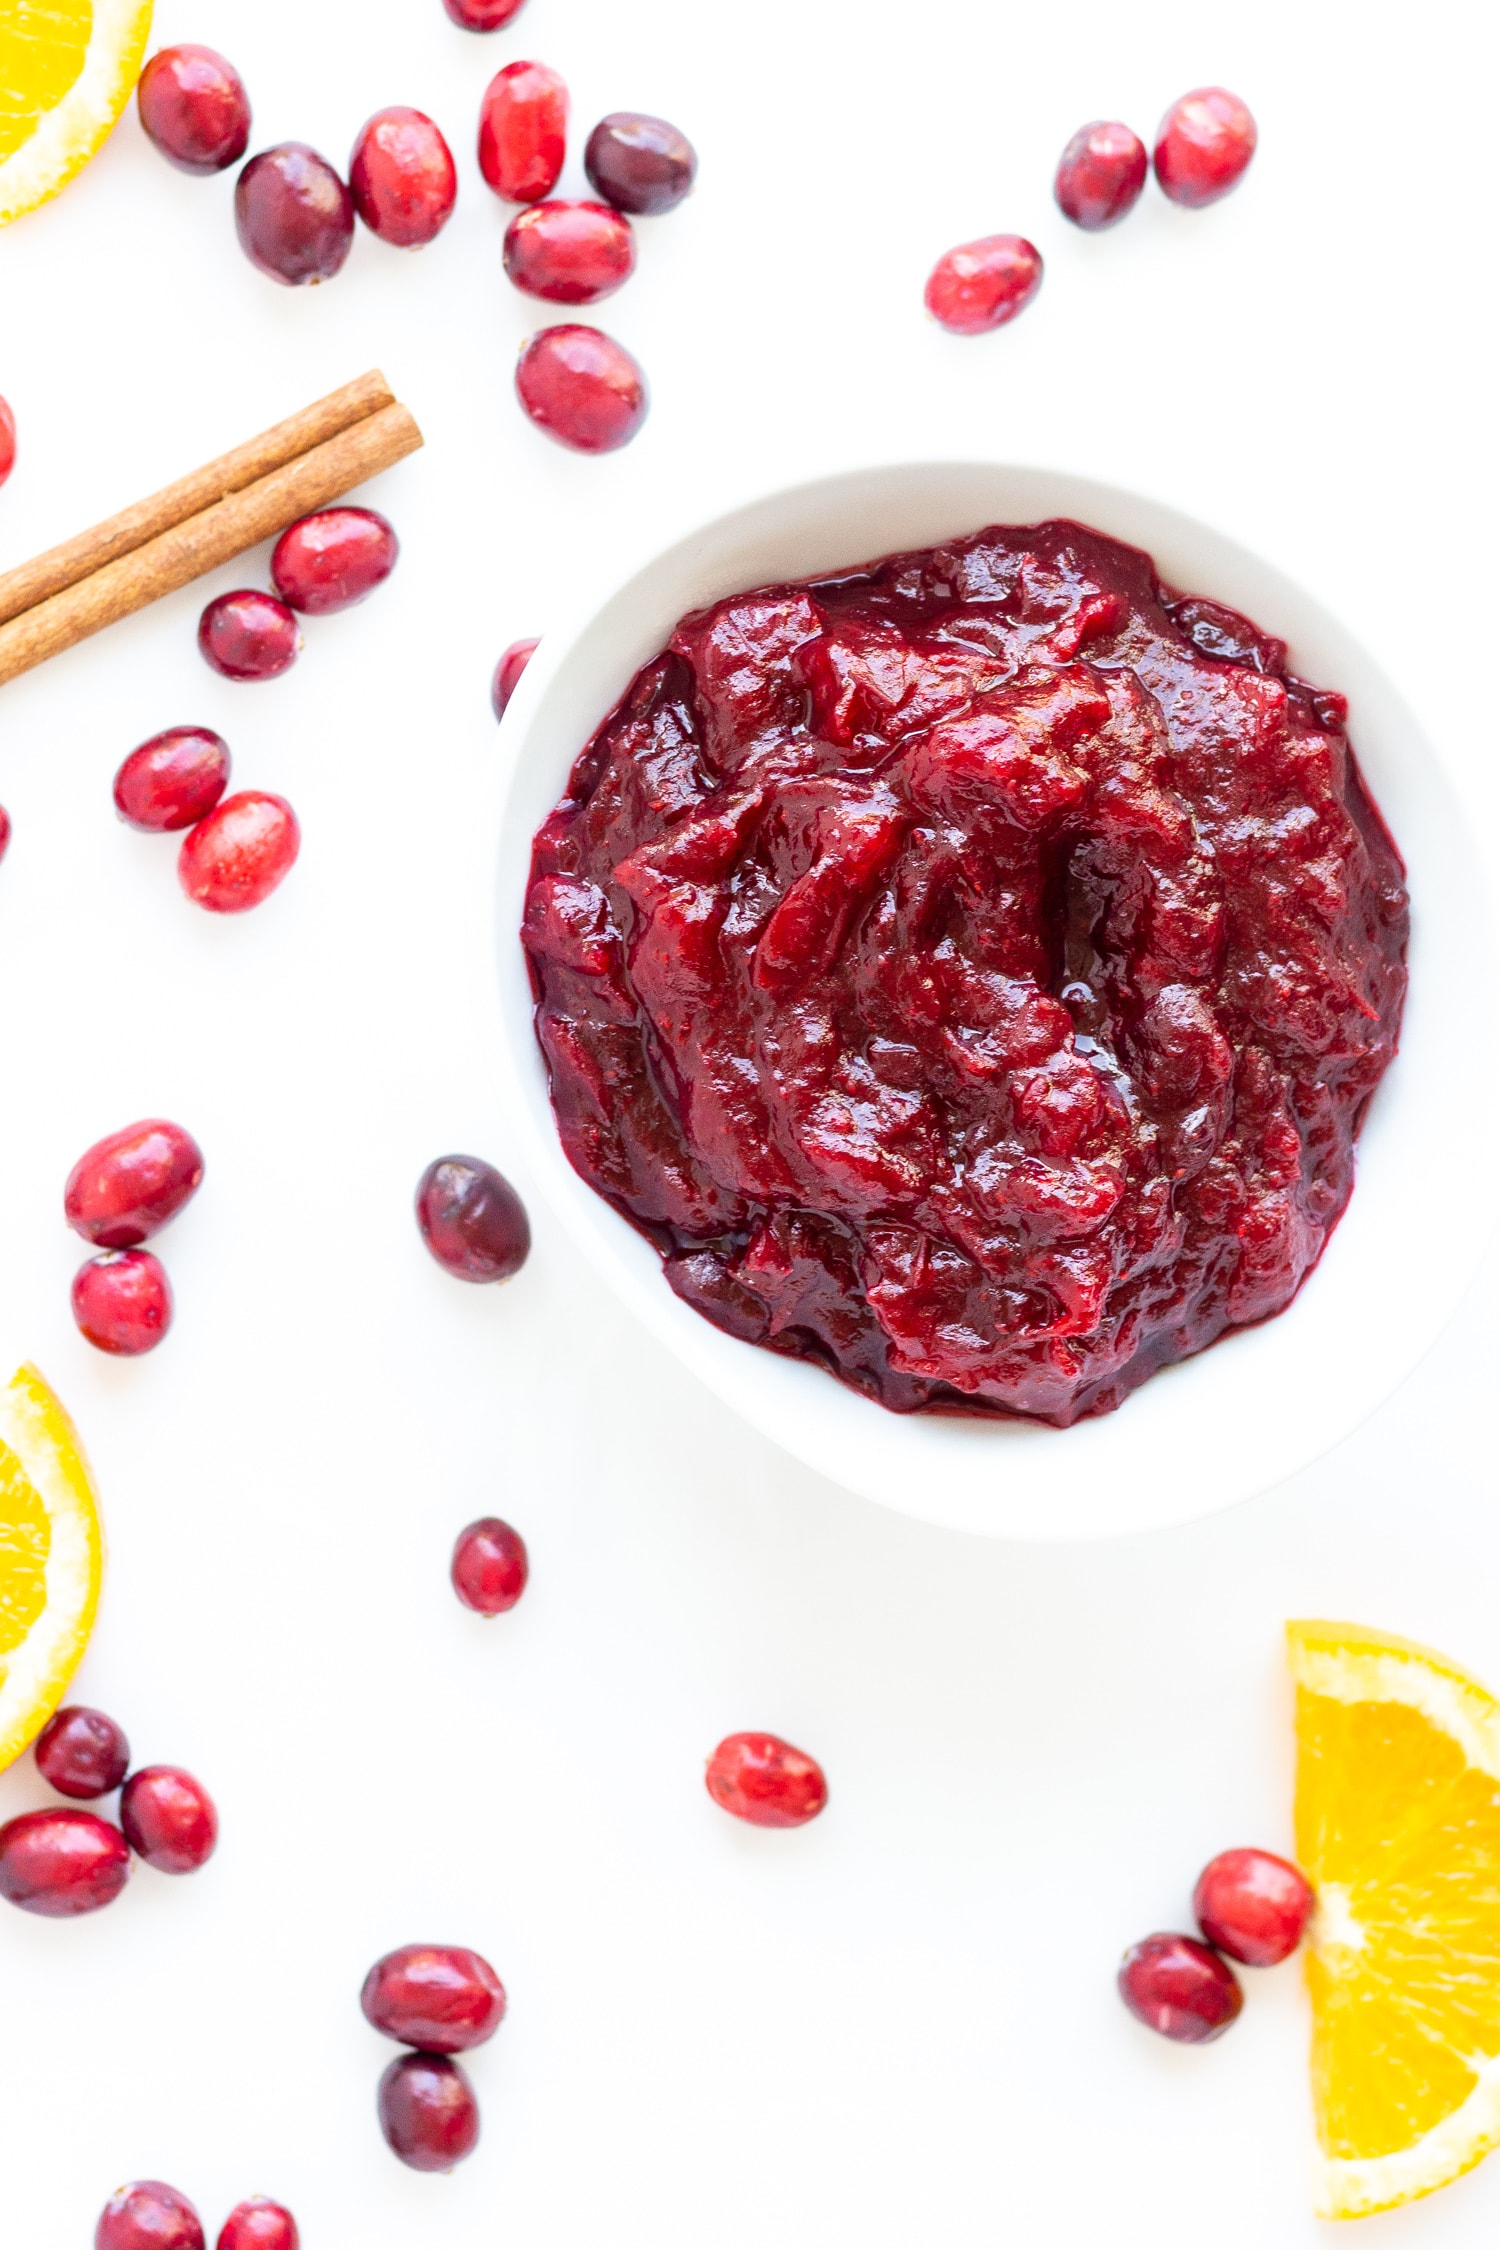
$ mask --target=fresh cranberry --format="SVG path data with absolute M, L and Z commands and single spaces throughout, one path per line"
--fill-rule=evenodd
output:
M 444 2054 L 417 2052 L 393 2060 L 381 2077 L 378 2092 L 378 2116 L 387 2144 L 404 2163 L 422 2172 L 448 2171 L 473 2152 L 480 2136 L 479 2112 L 472 2085 L 461 2067 Z
M 530 1230 L 525 1208 L 512 1186 L 490 1163 L 469 1156 L 451 1155 L 430 1163 L 419 1181 L 415 1201 L 419 1229 L 434 1258 L 450 1275 L 479 1284 L 509 1279 L 522 1266 L 530 1250 Z
M 1137 135 L 1124 123 L 1101 121 L 1085 126 L 1070 139 L 1060 160 L 1054 183 L 1055 199 L 1067 218 L 1087 231 L 1100 231 L 1118 222 L 1134 205 L 1143 189 L 1148 167 L 1147 150 Z
M 49 1809 L 22 1814 L 0 1827 L 0 1897 L 32 1913 L 53 1918 L 77 1916 L 107 1906 L 119 1895 L 130 1875 L 129 1851 L 120 1829 L 92 1813 L 63 1809 Z
M 1118 1973 L 1118 1988 L 1127 2008 L 1144 2025 L 1171 2040 L 1183 2043 L 1204 2043 L 1218 2037 L 1240 2015 L 1244 1996 L 1232 1969 L 1215 1951 L 1186 1935 L 1158 1932 L 1135 1945 L 1126 1952 Z
M 617 112 L 604 117 L 589 136 L 584 159 L 586 175 L 597 193 L 619 210 L 636 215 L 658 216 L 672 209 L 690 193 L 695 182 L 698 160 L 693 146 L 678 129 L 663 119 L 641 113 Z
M 16 425 L 13 411 L 5 399 L 0 396 L 0 487 L 8 480 L 14 466 L 16 455 Z
M 198 626 L 198 646 L 207 663 L 220 674 L 236 681 L 260 681 L 281 675 L 293 664 L 302 644 L 296 618 L 285 603 L 256 589 L 238 589 L 215 598 L 203 609 Z
M 527 1549 L 520 1535 L 500 1518 L 486 1517 L 473 1522 L 457 1537 L 449 1570 L 453 1585 L 462 1603 L 485 1616 L 499 1615 L 513 1608 L 526 1588 L 529 1572 Z
M 129 1746 L 123 1730 L 106 1713 L 86 1706 L 70 1706 L 57 1711 L 38 1736 L 33 1755 L 44 1780 L 57 1792 L 72 1799 L 95 1799 L 118 1789 L 129 1767 Z
M 298 857 L 301 831 L 289 802 L 274 793 L 245 791 L 224 800 L 209 817 L 187 833 L 180 848 L 178 869 L 181 886 L 191 900 L 214 913 L 242 913 L 260 904 L 281 884 Z
M 1155 174 L 1163 191 L 1172 201 L 1189 208 L 1199 208 L 1215 202 L 1235 188 L 1255 153 L 1258 132 L 1251 112 L 1240 99 L 1223 88 L 1209 87 L 1186 94 L 1168 110 L 1159 128 L 1154 155 Z
M 487 87 L 481 106 L 478 146 L 479 166 L 488 185 L 504 200 L 529 204 L 550 194 L 564 163 L 568 97 L 562 77 L 543 64 L 518 60 L 502 69 Z
M 569 305 L 596 302 L 617 290 L 635 269 L 635 245 L 629 221 L 604 203 L 559 200 L 536 203 L 520 212 L 508 227 L 503 246 L 506 274 L 517 287 L 536 297 Z
M 254 2196 L 237 2205 L 229 2215 L 217 2239 L 216 2250 L 300 2250 L 300 2235 L 293 2214 L 283 2206 L 263 2196 Z
M 643 372 L 625 349 L 598 329 L 580 324 L 562 324 L 539 331 L 524 344 L 516 370 L 516 388 L 526 414 L 548 434 L 574 450 L 592 454 L 618 449 L 635 437 L 647 414 L 648 395 Z
M 496 667 L 492 682 L 491 699 L 496 719 L 501 719 L 526 667 L 539 644 L 539 638 L 517 640 L 509 645 L 503 653 Z
M 167 1120 L 152 1119 L 118 1130 L 93 1145 L 75 1164 L 64 1187 L 64 1215 L 73 1230 L 99 1247 L 112 1249 L 133 1247 L 149 1239 L 181 1210 L 201 1183 L 205 1166 L 199 1146 L 183 1128 Z
M 1040 254 L 1030 242 L 1016 235 L 999 234 L 956 247 L 939 260 L 926 284 L 925 303 L 932 316 L 950 332 L 966 335 L 984 333 L 1013 320 L 1033 299 L 1041 284 L 1043 268 Z
M 1313 1891 L 1300 1870 L 1284 1859 L 1259 1849 L 1243 1848 L 1220 1853 L 1201 1873 L 1193 1897 L 1193 1912 L 1208 1943 L 1238 1962 L 1255 1967 L 1272 1966 L 1288 1958 L 1300 1944 L 1315 1904 Z
M 149 739 L 126 757 L 116 775 L 112 795 L 120 818 L 134 827 L 148 832 L 172 832 L 192 825 L 214 808 L 228 783 L 231 761 L 228 746 L 215 731 L 198 727 L 174 727 Z
M 202 2224 L 193 2205 L 176 2189 L 160 2181 L 143 2180 L 120 2187 L 110 2199 L 97 2224 L 93 2250 L 204 2250 L 205 2240 Z
M 465 2052 L 491 2039 L 505 2014 L 506 1996 L 498 1976 L 483 1957 L 464 1947 L 409 1945 L 389 1954 L 373 1965 L 360 1994 L 362 2011 L 372 2027 L 403 2044 L 442 2054 Z
M 271 575 L 279 596 L 292 608 L 307 614 L 328 614 L 360 602 L 392 573 L 400 549 L 391 523 L 373 510 L 350 506 L 338 506 L 316 512 L 292 525 L 278 540 L 271 557 Z
M 123 1788 L 120 1803 L 120 1822 L 131 1848 L 150 1865 L 163 1873 L 182 1874 L 197 1871 L 211 1856 L 218 1840 L 218 1817 L 214 1803 L 202 1785 L 183 1769 L 162 1765 L 142 1768 L 130 1775 Z
M 350 187 L 359 218 L 379 237 L 397 247 L 419 247 L 431 242 L 447 223 L 456 201 L 457 175 L 451 151 L 439 128 L 423 111 L 396 105 L 376 113 L 363 127 L 350 160 Z
M 235 189 L 235 218 L 240 243 L 252 262 L 271 278 L 290 286 L 314 284 L 337 275 L 347 258 L 353 237 L 354 205 L 350 191 L 330 164 L 308 145 L 290 141 L 255 155 L 240 174 Z
M 476 32 L 489 32 L 505 27 L 520 11 L 526 0 L 444 0 L 446 11 L 453 22 L 462 28 Z
M 145 65 L 137 89 L 140 120 L 150 140 L 173 165 L 192 174 L 210 174 L 220 171 L 242 158 L 248 143 L 252 115 L 245 87 L 233 64 L 208 46 L 186 43 L 158 51 Z
M 174 1306 L 166 1272 L 154 1254 L 143 1249 L 108 1250 L 83 1264 L 74 1277 L 71 1293 L 72 1314 L 82 1335 L 97 1348 L 116 1356 L 139 1356 L 155 1348 L 169 1332 Z
M 828 1802 L 828 1786 L 822 1769 L 813 1758 L 770 1733 L 747 1732 L 729 1736 L 719 1744 L 708 1764 L 705 1785 L 719 1807 L 752 1824 L 773 1828 L 800 1827 L 818 1815 Z
M 8 813 L 0 806 L 0 862 L 4 859 L 10 841 L 12 830 L 12 825 Z

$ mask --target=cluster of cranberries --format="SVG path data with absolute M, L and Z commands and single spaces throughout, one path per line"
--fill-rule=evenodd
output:
M 64 1213 L 69 1226 L 99 1250 L 77 1272 L 72 1287 L 72 1312 L 82 1335 L 99 1349 L 115 1355 L 136 1356 L 151 1350 L 166 1336 L 173 1316 L 172 1294 L 164 1267 L 153 1253 L 140 1247 L 176 1216 L 196 1192 L 204 1176 L 204 1159 L 196 1142 L 181 1126 L 163 1119 L 147 1119 L 118 1130 L 95 1143 L 73 1166 L 64 1189 Z
M 409 2050 L 391 2062 L 379 2081 L 377 2108 L 381 2128 L 392 2151 L 406 2164 L 420 2171 L 448 2171 L 472 2153 L 480 2136 L 478 2101 L 466 2072 L 453 2058 L 492 2039 L 506 2011 L 506 1991 L 488 1961 L 469 1948 L 445 1945 L 406 1945 L 381 1958 L 368 1973 L 361 1994 L 361 2008 L 371 2026 Z
M 181 1768 L 157 1764 L 129 1771 L 130 1748 L 121 1727 L 104 1713 L 81 1705 L 58 1710 L 37 1739 L 34 1756 L 41 1775 L 58 1794 L 73 1800 L 96 1800 L 120 1789 L 118 1825 L 90 1812 L 52 1807 L 23 1814 L 0 1826 L 0 1897 L 29 1912 L 52 1918 L 72 1917 L 101 1909 L 118 1897 L 130 1876 L 132 1853 L 163 1873 L 182 1874 L 198 1870 L 217 1845 L 218 1821 L 214 1804 L 203 1786 Z
M 186 831 L 178 855 L 178 878 L 187 897 L 210 912 L 225 914 L 247 911 L 265 900 L 289 872 L 300 850 L 300 828 L 289 802 L 275 793 L 245 790 L 225 798 L 231 763 L 228 745 L 213 729 L 179 725 L 151 737 L 128 755 L 116 774 L 113 793 L 118 816 L 130 826 L 152 834 Z
M 277 541 L 269 565 L 275 595 L 255 589 L 237 589 L 213 599 L 203 610 L 197 634 L 200 651 L 213 670 L 235 681 L 261 681 L 279 676 L 294 663 L 302 644 L 296 613 L 313 616 L 332 614 L 361 602 L 391 574 L 400 553 L 393 526 L 376 511 L 342 504 L 318 511 L 291 525 Z
M 1196 210 L 1222 198 L 1239 182 L 1255 151 L 1257 135 L 1250 109 L 1233 93 L 1213 87 L 1195 90 L 1174 103 L 1160 123 L 1152 161 L 1161 190 L 1175 203 Z M 939 260 L 926 283 L 925 305 L 942 326 L 957 334 L 982 334 L 1012 320 L 1033 300 L 1042 282 L 1043 262 L 1035 246 L 1024 237 L 1002 233 L 959 246 Z M 1086 231 L 1098 231 L 1117 223 L 1134 206 L 1145 184 L 1149 162 L 1144 144 L 1126 124 L 1100 121 L 1081 128 L 1066 145 L 1056 173 L 1053 194 L 1064 215 Z
M 205 2250 L 205 2232 L 197 2210 L 179 2190 L 159 2180 L 142 2180 L 126 2184 L 113 2194 L 100 2217 L 94 2235 L 95 2250 Z M 259 2194 L 240 2203 L 232 2210 L 217 2238 L 216 2250 L 300 2250 L 300 2233 L 289 2209 Z
M 1314 1893 L 1300 1870 L 1284 1859 L 1259 1849 L 1239 1848 L 1219 1854 L 1203 1871 L 1194 1890 L 1193 1910 L 1202 1938 L 1171 1932 L 1154 1933 L 1127 1950 L 1118 1973 L 1118 1988 L 1127 2008 L 1144 2025 L 1174 2042 L 1200 2044 L 1218 2038 L 1243 2010 L 1243 1992 L 1230 1961 L 1253 1967 L 1269 1967 L 1286 1960 L 1301 1942 L 1314 1907 Z

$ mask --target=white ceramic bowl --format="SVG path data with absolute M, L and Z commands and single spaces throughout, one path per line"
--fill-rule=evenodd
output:
M 517 1101 L 544 1188 L 581 1251 L 644 1324 L 737 1413 L 832 1480 L 901 1511 L 966 1530 L 1035 1541 L 1104 1537 L 1182 1522 L 1254 1494 L 1300 1469 L 1343 1438 L 1398 1385 L 1437 1336 L 1486 1247 L 1453 1104 L 1484 1119 L 1494 1114 L 1492 1043 L 1473 1023 L 1475 984 L 1492 949 L 1482 876 L 1459 808 L 1419 726 L 1366 653 L 1327 612 L 1268 565 L 1191 519 L 1112 486 L 1037 469 L 963 461 L 883 467 L 799 486 L 737 509 L 654 554 L 574 627 L 547 636 L 504 718 L 499 937 L 504 1033 Z M 1168 583 L 1224 601 L 1289 641 L 1293 669 L 1350 697 L 1350 731 L 1368 781 L 1407 860 L 1414 909 L 1410 988 L 1400 1055 L 1375 1099 L 1359 1144 L 1355 1194 L 1319 1265 L 1287 1312 L 1147 1381 L 1116 1413 L 1060 1431 L 1024 1423 L 887 1413 L 816 1368 L 731 1339 L 679 1300 L 663 1280 L 657 1253 L 571 1171 L 554 1130 L 519 930 L 532 834 L 561 794 L 573 759 L 683 613 L 744 587 L 835 570 L 1002 522 L 1025 523 L 1053 516 L 1074 518 L 1150 551 Z

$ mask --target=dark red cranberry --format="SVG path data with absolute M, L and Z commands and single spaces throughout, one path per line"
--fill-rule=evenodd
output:
M 16 425 L 13 411 L 5 399 L 0 396 L 0 486 L 7 481 L 14 466 L 16 455 Z
M 115 1356 L 139 1356 L 155 1348 L 169 1332 L 173 1310 L 172 1292 L 163 1266 L 151 1252 L 143 1249 L 109 1250 L 86 1262 L 75 1275 L 71 1292 L 72 1314 L 81 1333 L 92 1345 Z
M 213 174 L 240 160 L 248 144 L 252 113 L 245 87 L 232 63 L 208 46 L 188 43 L 160 50 L 146 63 L 137 88 L 139 113 L 145 132 L 158 149 L 175 167 L 194 174 Z
M 705 1781 L 710 1795 L 722 1809 L 752 1824 L 775 1829 L 804 1826 L 825 1808 L 829 1789 L 822 1769 L 814 1759 L 772 1734 L 748 1732 L 729 1736 L 719 1744 L 708 1764 Z
M 635 247 L 629 221 L 604 203 L 547 200 L 527 207 L 512 220 L 504 240 L 504 263 L 508 277 L 519 288 L 541 299 L 568 304 L 595 303 L 618 289 L 635 268 Z
M 1061 157 L 1053 188 L 1058 205 L 1069 219 L 1087 231 L 1100 231 L 1118 222 L 1134 205 L 1143 189 L 1148 167 L 1147 150 L 1137 135 L 1124 123 L 1101 121 L 1085 126 L 1070 139 Z
M 617 112 L 604 117 L 589 136 L 584 159 L 586 175 L 597 193 L 617 209 L 636 215 L 660 215 L 673 208 L 690 193 L 695 182 L 698 160 L 693 146 L 678 129 L 663 119 L 641 113 Z
M 215 598 L 203 609 L 198 628 L 198 646 L 207 663 L 220 674 L 236 681 L 260 681 L 281 675 L 293 664 L 302 644 L 295 616 L 283 601 L 256 589 L 239 589 Z
M 374 2028 L 403 2044 L 443 2055 L 467 2051 L 491 2039 L 505 2014 L 506 1996 L 498 1976 L 483 1957 L 464 1947 L 408 1945 L 389 1954 L 373 1965 L 360 1994 L 363 2013 Z
M 452 1584 L 462 1603 L 486 1617 L 501 1614 L 513 1608 L 526 1588 L 529 1572 L 527 1549 L 520 1535 L 500 1518 L 486 1517 L 473 1522 L 457 1537 L 450 1565 Z
M 263 902 L 284 881 L 300 851 L 300 828 L 289 802 L 274 793 L 245 791 L 224 800 L 208 818 L 184 836 L 178 863 L 179 881 L 187 896 L 208 911 L 227 914 L 248 911 Z
M 1127 2008 L 1143 2024 L 1172 2041 L 1201 2044 L 1216 2038 L 1240 2015 L 1244 1996 L 1232 1969 L 1215 1951 L 1186 1935 L 1158 1932 L 1135 1945 L 1126 1952 L 1118 1973 L 1118 1988 Z
M 121 1829 L 91 1813 L 67 1809 L 48 1809 L 19 1815 L 0 1828 L 0 1897 L 34 1914 L 55 1918 L 78 1916 L 105 1907 L 119 1895 L 130 1875 L 130 1855 Z
M 0 806 L 0 861 L 2 861 L 8 848 L 12 830 L 12 825 L 8 813 Z
M 450 1275 L 477 1283 L 503 1281 L 519 1270 L 530 1250 L 530 1229 L 524 1206 L 510 1183 L 489 1163 L 466 1155 L 451 1155 L 430 1163 L 419 1181 L 415 1201 L 419 1229 L 434 1258 Z
M 201 727 L 174 727 L 149 739 L 126 757 L 115 776 L 113 795 L 120 818 L 139 830 L 169 833 L 192 825 L 212 810 L 227 786 L 231 764 L 229 747 L 217 733 Z
M 350 187 L 359 218 L 380 238 L 397 247 L 420 247 L 432 241 L 447 223 L 456 201 L 457 177 L 454 159 L 441 131 L 429 117 L 414 108 L 394 106 L 373 114 L 362 129 L 351 158 Z
M 559 74 L 542 64 L 519 60 L 503 68 L 487 87 L 481 107 L 478 147 L 479 166 L 487 183 L 502 199 L 529 204 L 552 193 L 564 161 L 568 102 L 567 90 Z
M 129 1767 L 129 1745 L 122 1728 L 102 1711 L 84 1706 L 68 1706 L 55 1713 L 37 1739 L 34 1752 L 36 1764 L 44 1779 L 59 1793 L 72 1799 L 95 1799 L 118 1789 Z
M 526 0 L 444 0 L 446 11 L 451 20 L 462 28 L 476 32 L 489 32 L 505 27 L 520 11 Z
M 64 1213 L 69 1227 L 97 1246 L 110 1249 L 135 1247 L 167 1224 L 195 1193 L 203 1178 L 204 1160 L 196 1142 L 183 1128 L 167 1120 L 152 1118 L 119 1130 L 98 1141 L 76 1162 L 65 1184 Z
M 926 284 L 925 303 L 931 315 L 950 332 L 966 335 L 984 333 L 1012 320 L 1031 302 L 1040 287 L 1043 269 L 1040 254 L 1030 242 L 1016 235 L 999 234 L 956 247 L 939 260 Z
M 502 717 L 526 667 L 539 644 L 539 638 L 517 640 L 508 646 L 499 660 L 493 677 L 491 695 L 493 709 L 497 720 Z
M 200 1782 L 181 1768 L 159 1765 L 139 1769 L 126 1780 L 120 1799 L 120 1822 L 131 1848 L 150 1865 L 163 1873 L 182 1874 L 197 1871 L 211 1856 L 218 1840 L 218 1817 L 213 1801 Z
M 615 450 L 635 437 L 646 416 L 649 401 L 644 375 L 636 362 L 619 344 L 599 330 L 582 324 L 562 324 L 539 331 L 523 346 L 516 372 L 517 393 L 528 416 L 551 436 L 572 449 L 592 454 Z
M 97 2223 L 93 2250 L 205 2250 L 204 2230 L 195 2208 L 178 2190 L 160 2181 L 143 2180 L 120 2187 L 110 2199 Z
M 217 2239 L 216 2250 L 300 2250 L 300 2235 L 293 2214 L 283 2206 L 263 2196 L 254 2196 L 237 2205 L 229 2215 Z
M 1315 1905 L 1313 1890 L 1299 1869 L 1281 1857 L 1252 1847 L 1221 1852 L 1201 1873 L 1193 1896 L 1193 1912 L 1208 1943 L 1238 1962 L 1255 1967 L 1272 1966 L 1288 1958 L 1300 1944 Z
M 235 216 L 240 243 L 254 264 L 271 278 L 290 286 L 314 284 L 337 275 L 347 258 L 353 237 L 354 205 L 350 191 L 330 164 L 308 145 L 291 141 L 255 155 L 240 173 L 235 190 Z
M 271 557 L 271 575 L 279 596 L 292 608 L 307 614 L 328 614 L 360 602 L 389 576 L 399 555 L 399 543 L 390 522 L 373 510 L 350 506 L 338 506 L 316 512 L 292 525 L 278 540 Z
M 379 2080 L 378 2115 L 389 2148 L 407 2165 L 424 2172 L 448 2171 L 473 2152 L 480 2136 L 479 2112 L 473 2089 L 463 2069 L 444 2054 L 417 2052 L 393 2060 Z
M 1186 94 L 1168 110 L 1159 127 L 1154 156 L 1155 173 L 1162 190 L 1172 201 L 1189 208 L 1199 208 L 1215 202 L 1235 188 L 1255 153 L 1258 133 L 1251 112 L 1240 99 L 1223 88 L 1209 87 Z

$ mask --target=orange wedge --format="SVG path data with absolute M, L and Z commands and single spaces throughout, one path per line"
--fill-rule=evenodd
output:
M 0 1769 L 15 1761 L 59 1704 L 85 1649 L 96 1612 L 103 1569 L 103 1542 L 92 1477 L 69 1417 L 36 1369 L 27 1364 L 0 1393 Z
M 153 0 L 0 0 L 0 225 L 32 209 L 60 191 L 99 148 L 121 114 L 138 77 L 151 22 Z

